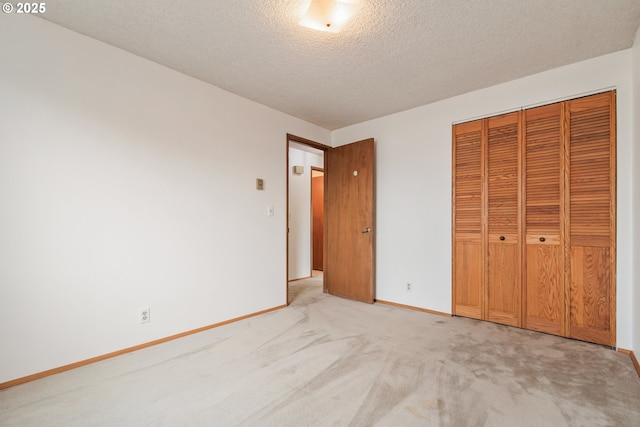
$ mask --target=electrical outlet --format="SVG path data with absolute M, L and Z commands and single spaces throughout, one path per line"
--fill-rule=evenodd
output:
M 140 324 L 146 323 L 150 322 L 150 308 L 148 307 L 144 307 L 139 310 L 139 320 Z
M 406 283 L 406 292 L 411 292 L 412 288 L 412 287 L 411 283 Z

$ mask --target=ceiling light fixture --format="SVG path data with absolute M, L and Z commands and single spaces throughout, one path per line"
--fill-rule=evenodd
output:
M 359 0 L 311 0 L 307 10 L 299 24 L 305 27 L 321 31 L 338 33 L 353 15 Z

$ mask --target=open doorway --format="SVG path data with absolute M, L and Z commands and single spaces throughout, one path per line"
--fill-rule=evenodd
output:
M 311 167 L 324 165 L 324 216 L 323 268 L 321 288 L 324 293 L 373 304 L 375 296 L 375 266 L 374 221 L 375 217 L 374 192 L 374 139 L 370 138 L 334 148 L 287 134 L 287 304 L 291 302 L 289 284 L 296 280 L 308 280 L 313 277 L 312 263 L 311 198 Z M 300 188 L 304 195 L 297 196 L 295 188 Z M 296 215 L 296 209 L 301 209 L 302 215 Z
M 330 147 L 291 135 L 287 135 L 287 304 L 291 303 L 292 299 L 295 295 L 290 285 L 302 281 L 313 279 L 313 282 L 323 287 L 324 253 L 324 189 L 325 151 Z

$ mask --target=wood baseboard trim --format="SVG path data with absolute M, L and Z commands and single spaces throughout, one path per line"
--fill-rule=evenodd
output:
M 36 380 L 59 373 L 77 368 L 139 350 L 191 335 L 239 321 L 288 307 L 285 305 L 281 305 L 275 307 L 231 319 L 177 334 L 138 345 L 95 357 L 66 365 L 12 380 L 0 384 L 0 390 L 5 389 Z
M 289 280 L 288 283 L 295 282 L 297 281 L 309 279 L 313 277 L 312 275 L 310 276 L 309 276 L 293 279 Z
M 633 352 L 633 351 L 621 348 L 618 348 L 617 351 L 627 355 L 630 357 L 633 364 L 639 376 L 640 376 L 640 363 Z
M 408 305 L 401 304 L 383 300 L 375 299 L 374 302 L 382 304 L 411 310 L 418 311 L 430 314 L 446 317 L 452 317 L 452 315 L 447 313 L 417 307 Z

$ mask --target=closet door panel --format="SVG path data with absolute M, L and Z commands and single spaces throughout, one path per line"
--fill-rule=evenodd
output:
M 484 258 L 483 233 L 483 189 L 482 184 L 484 152 L 482 138 L 484 128 L 482 120 L 455 125 L 453 131 L 453 244 L 454 248 L 453 271 L 453 314 L 480 319 L 483 315 Z
M 527 243 L 526 248 L 526 275 L 525 280 L 527 285 L 525 290 L 526 309 L 525 328 L 558 335 L 563 335 L 563 329 L 565 308 L 565 299 L 563 283 L 564 279 L 562 266 L 560 262 L 563 253 L 559 244 L 549 244 Z
M 487 240 L 486 309 L 486 320 L 516 326 L 521 325 L 521 270 L 519 233 L 520 229 L 519 214 L 520 187 L 519 148 L 519 112 L 487 118 L 487 154 L 486 158 L 487 218 Z
M 524 327 L 538 331 L 561 335 L 565 333 L 565 305 L 563 229 L 564 197 L 564 162 L 563 103 L 557 103 L 524 111 L 524 168 L 523 222 L 525 242 L 524 247 Z
M 613 91 L 566 102 L 569 127 L 568 144 L 568 198 L 568 235 L 570 264 L 569 277 L 569 322 L 567 336 L 611 346 L 615 345 L 615 138 L 615 99 Z
M 611 258 L 609 248 L 575 246 L 571 250 L 571 275 L 572 279 L 570 290 L 571 299 L 570 304 L 570 336 L 579 339 L 609 345 L 614 345 L 610 340 L 612 322 L 610 306 L 611 283 L 610 279 L 611 269 Z
M 468 239 L 462 239 L 456 242 L 455 251 L 455 269 L 454 274 L 456 283 L 455 302 L 455 314 L 461 316 L 481 319 L 481 296 L 482 290 L 480 286 L 483 280 L 483 270 L 482 266 L 483 254 L 483 248 L 479 239 L 475 242 Z
M 520 284 L 519 247 L 515 235 L 503 236 L 510 240 L 507 244 L 500 240 L 496 242 L 490 241 L 489 248 L 488 263 L 489 267 L 488 272 L 487 320 L 513 326 L 520 326 L 520 313 L 521 299 Z

